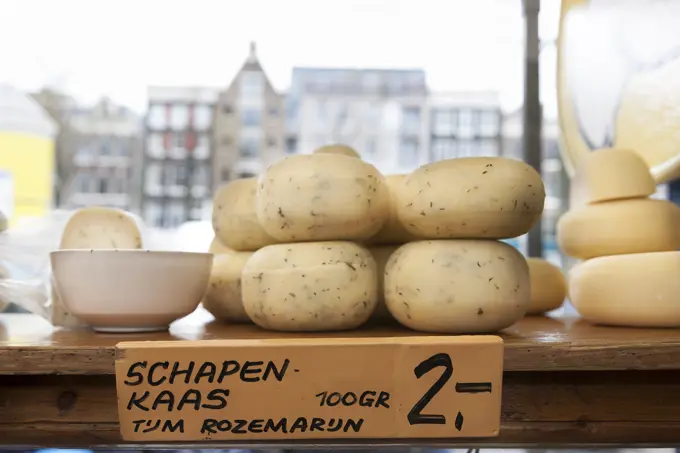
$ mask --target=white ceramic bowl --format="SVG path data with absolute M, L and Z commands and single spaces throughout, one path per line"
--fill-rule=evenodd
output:
M 134 332 L 166 330 L 170 323 L 193 312 L 206 293 L 212 266 L 213 255 L 208 253 L 172 252 L 136 250 L 61 250 L 50 253 L 53 277 L 57 293 L 69 312 L 98 331 L 105 332 Z

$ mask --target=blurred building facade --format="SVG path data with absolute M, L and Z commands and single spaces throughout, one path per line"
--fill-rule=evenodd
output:
M 214 111 L 212 134 L 212 147 L 214 154 L 212 173 L 213 189 L 218 185 L 233 179 L 259 175 L 268 165 L 284 156 L 285 146 L 284 97 L 274 89 L 257 57 L 255 43 L 251 43 L 249 55 L 241 68 L 224 91 L 219 94 Z
M 104 98 L 91 108 L 77 109 L 71 113 L 69 120 L 72 136 L 69 145 L 73 147 L 72 163 L 73 167 L 72 177 L 61 185 L 61 207 L 72 209 L 93 205 L 113 207 L 135 212 L 140 210 L 141 196 L 142 119 L 127 108 L 114 104 L 110 99 Z
M 428 107 L 428 127 L 429 151 L 428 158 L 430 162 L 459 157 L 496 156 L 502 155 L 502 124 L 503 120 L 498 92 L 473 92 L 441 93 L 432 93 L 429 98 Z
M 203 87 L 148 87 L 148 109 L 144 125 L 143 168 L 141 192 L 142 215 L 147 224 L 153 227 L 174 228 L 185 222 L 209 217 L 211 204 L 213 156 L 210 143 L 214 108 L 219 94 L 219 89 Z
M 300 67 L 293 70 L 290 89 L 286 99 L 286 153 L 309 153 L 321 146 L 333 143 L 343 143 L 354 147 L 366 161 L 373 163 L 383 172 L 393 173 L 410 171 L 427 160 L 427 88 L 425 72 L 419 69 L 409 70 L 385 69 L 337 69 Z
M 55 139 L 58 133 L 58 125 L 34 99 L 22 92 L 8 85 L 0 84 L 0 210 L 12 226 L 23 218 L 44 216 L 52 207 Z

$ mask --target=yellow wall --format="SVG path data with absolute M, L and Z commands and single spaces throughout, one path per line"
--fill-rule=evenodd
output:
M 23 217 L 43 216 L 51 209 L 53 193 L 54 151 L 54 143 L 51 139 L 21 134 L 0 131 L 0 170 L 8 172 L 12 175 L 14 187 L 14 211 L 9 225 L 14 224 Z

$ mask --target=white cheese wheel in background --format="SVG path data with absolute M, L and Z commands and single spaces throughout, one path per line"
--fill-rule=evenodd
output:
M 670 251 L 680 249 L 680 207 L 666 200 L 646 199 L 636 199 L 620 200 L 580 206 L 569 211 L 560 218 L 557 225 L 557 241 L 562 252 L 568 256 L 581 259 L 586 259 L 603 256 L 661 251 Z
M 346 145 L 338 144 L 329 145 L 323 146 L 315 150 L 312 154 L 336 154 L 348 156 L 357 158 L 361 158 L 360 157 L 359 153 L 351 147 Z
M 213 202 L 213 211 L 212 222 L 215 235 L 224 246 L 239 251 L 253 251 L 265 246 L 278 242 L 264 231 L 259 222 L 255 211 L 257 186 L 257 178 L 246 178 L 232 181 L 218 189 Z
M 584 204 L 632 198 L 645 198 L 655 193 L 656 185 L 650 170 L 640 155 L 630 150 L 604 149 L 588 153 L 579 165 L 571 182 L 570 191 L 571 206 L 576 207 Z
M 601 324 L 636 327 L 680 327 L 680 251 L 666 252 L 646 253 L 601 257 L 586 261 L 572 268 L 569 277 L 569 294 L 571 302 L 582 317 L 591 322 Z
M 226 254 L 233 253 L 236 252 L 228 247 L 227 247 L 223 244 L 221 242 L 216 236 L 211 242 L 210 246 L 209 247 L 209 253 L 218 254 Z
M 398 209 L 399 219 L 407 230 L 421 238 L 441 239 L 454 238 L 500 239 L 520 236 L 530 230 L 540 217 L 544 207 L 545 189 L 539 174 L 531 167 L 521 161 L 503 158 L 482 157 L 443 160 L 423 166 L 408 175 L 401 188 Z
M 377 270 L 378 292 L 378 299 L 376 307 L 371 317 L 371 319 L 377 322 L 393 321 L 394 319 L 388 310 L 385 304 L 384 291 L 384 277 L 386 265 L 390 257 L 400 246 L 379 246 L 377 247 L 372 247 L 369 249 L 373 256 L 376 263 Z
M 392 254 L 386 266 L 385 275 L 385 299 L 387 307 L 394 317 L 405 326 L 418 331 L 457 334 L 495 332 L 511 325 L 524 316 L 530 304 L 530 283 L 528 266 L 523 256 L 513 247 L 502 242 L 479 240 L 432 240 L 407 243 Z
M 210 281 L 203 303 L 204 308 L 210 312 L 216 318 L 224 322 L 238 323 L 251 322 L 243 306 L 241 287 L 242 271 L 248 259 L 252 256 L 252 252 L 231 252 L 233 253 L 215 255 L 211 272 Z
M 389 212 L 389 194 L 383 176 L 371 165 L 359 159 L 333 154 L 314 154 L 289 157 L 269 167 L 260 178 L 257 195 L 257 214 L 261 224 L 268 233 L 282 242 L 292 242 L 330 240 L 365 240 L 376 234 L 384 224 Z
M 142 249 L 142 234 L 139 224 L 132 215 L 122 210 L 100 207 L 90 207 L 77 210 L 68 220 L 63 231 L 60 243 L 60 249 Z M 51 296 L 51 323 L 56 326 L 73 327 L 84 325 L 83 323 L 69 313 L 52 285 Z
M 138 249 L 142 247 L 142 236 L 139 226 L 132 216 L 126 212 L 118 209 L 99 207 L 91 207 L 77 210 L 69 219 L 62 234 L 60 245 L 60 249 Z
M 554 310 L 561 307 L 567 295 L 567 283 L 563 273 L 560 269 L 547 261 L 539 258 L 526 258 L 529 270 L 531 289 L 531 302 L 528 310 L 528 314 L 539 314 Z
M 388 216 L 382 229 L 374 236 L 370 239 L 370 243 L 375 244 L 403 244 L 410 241 L 415 240 L 414 235 L 409 232 L 402 224 L 399 219 L 397 213 L 397 205 L 399 198 L 398 192 L 401 188 L 403 182 L 407 175 L 387 175 L 385 178 L 389 194 L 389 209 Z
M 369 250 L 351 242 L 314 242 L 316 243 L 282 244 L 265 247 L 254 253 L 244 268 L 242 280 L 242 289 L 244 308 L 253 322 L 265 329 L 284 331 L 331 331 L 357 328 L 368 320 L 376 307 L 378 294 L 376 264 Z

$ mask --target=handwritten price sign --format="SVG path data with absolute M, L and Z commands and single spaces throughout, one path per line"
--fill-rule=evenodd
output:
M 117 348 L 116 375 L 121 432 L 124 440 L 137 442 L 186 441 L 317 439 L 351 439 L 488 437 L 497 435 L 500 423 L 503 347 L 502 339 L 494 336 L 238 340 L 120 343 Z

